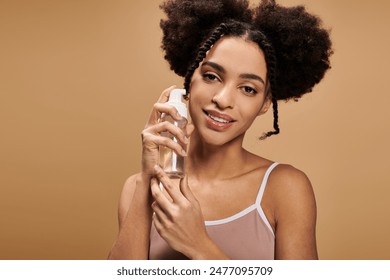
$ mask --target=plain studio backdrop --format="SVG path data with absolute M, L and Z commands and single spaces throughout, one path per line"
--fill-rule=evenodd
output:
M 105 259 L 117 234 L 117 202 L 126 177 L 140 170 L 140 135 L 153 104 L 164 89 L 173 84 L 182 86 L 182 80 L 170 71 L 160 48 L 161 32 L 158 24 L 162 15 L 158 0 L 0 0 L 0 251 L 0 259 Z M 390 47 L 388 34 L 390 2 L 383 0 L 364 1 L 340 0 L 279 0 L 283 5 L 305 4 L 308 10 L 321 16 L 333 39 L 335 53 L 332 59 L 332 69 L 318 87 L 300 101 L 280 104 L 280 118 L 281 134 L 259 142 L 258 136 L 272 128 L 272 112 L 257 120 L 246 136 L 245 147 L 251 151 L 279 162 L 289 163 L 306 172 L 313 184 L 318 204 L 318 220 L 317 233 L 319 254 L 321 259 L 390 259 L 390 213 L 389 137 L 390 101 L 388 72 Z

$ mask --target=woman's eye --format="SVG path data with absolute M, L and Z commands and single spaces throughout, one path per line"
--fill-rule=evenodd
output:
M 206 80 L 212 81 L 216 81 L 219 80 L 217 76 L 213 74 L 209 73 L 205 73 L 204 75 L 203 73 L 203 78 Z
M 257 92 L 254 88 L 247 86 L 243 86 L 243 90 L 247 93 L 253 95 L 257 94 Z

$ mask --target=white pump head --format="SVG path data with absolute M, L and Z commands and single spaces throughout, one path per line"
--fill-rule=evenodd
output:
M 183 97 L 186 93 L 186 90 L 184 89 L 174 89 L 170 92 L 169 101 L 166 103 L 168 104 L 175 107 L 178 111 L 181 116 L 187 119 L 188 117 L 187 109 L 186 104 L 182 102 L 182 95 Z

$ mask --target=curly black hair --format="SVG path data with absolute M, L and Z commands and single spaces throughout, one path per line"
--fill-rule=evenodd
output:
M 168 0 L 161 5 L 168 18 L 161 20 L 160 25 L 163 31 L 162 48 L 165 52 L 165 58 L 169 63 L 172 70 L 180 76 L 185 77 L 184 86 L 188 92 L 192 76 L 194 72 L 205 57 L 207 52 L 221 37 L 226 35 L 245 38 L 257 43 L 264 53 L 266 61 L 274 114 L 274 131 L 267 132 L 260 139 L 264 139 L 280 131 L 278 124 L 278 100 L 297 100 L 306 93 L 311 92 L 313 87 L 323 78 L 330 65 L 329 58 L 333 52 L 329 32 L 322 27 L 322 22 L 319 17 L 308 13 L 303 6 L 285 7 L 276 4 L 274 0 L 263 0 L 256 8 L 250 8 L 247 0 Z

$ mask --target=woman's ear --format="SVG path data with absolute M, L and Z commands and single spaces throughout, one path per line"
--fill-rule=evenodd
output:
M 269 96 L 267 96 L 260 110 L 259 111 L 257 116 L 259 116 L 265 114 L 268 110 L 272 103 L 272 98 L 270 94 Z

